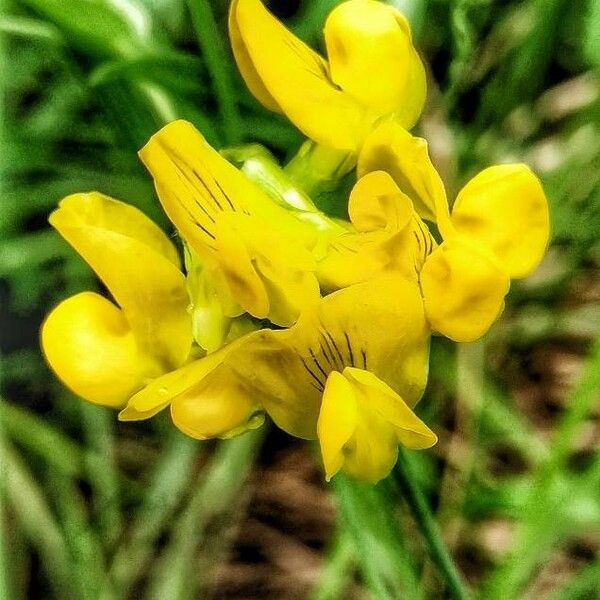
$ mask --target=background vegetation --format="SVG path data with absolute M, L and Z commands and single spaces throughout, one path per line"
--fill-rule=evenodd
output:
M 1 13 L 0 254 L 1 495 L 0 598 L 313 599 L 375 598 L 592 599 L 600 598 L 600 341 L 600 0 L 393 0 L 407 14 L 430 75 L 430 102 L 418 131 L 429 139 L 434 157 L 451 191 L 480 168 L 493 162 L 525 160 L 542 176 L 551 206 L 553 241 L 546 260 L 533 276 L 512 288 L 505 315 L 482 342 L 460 347 L 437 339 L 434 343 L 430 383 L 419 412 L 441 437 L 434 451 L 403 454 L 393 476 L 373 489 L 339 477 L 326 487 L 311 448 L 271 430 L 226 442 L 200 444 L 177 434 L 164 415 L 144 424 L 121 424 L 111 411 L 84 404 L 65 391 L 50 374 L 39 352 L 37 333 L 43 314 L 66 295 L 97 286 L 89 269 L 47 225 L 46 218 L 59 199 L 68 193 L 95 189 L 136 204 L 162 225 L 167 226 L 135 151 L 162 123 L 179 116 L 193 121 L 216 147 L 247 142 L 263 142 L 283 160 L 297 149 L 302 137 L 284 120 L 266 113 L 245 89 L 229 53 L 225 27 L 227 0 L 3 0 Z M 324 17 L 337 0 L 273 1 L 268 4 L 303 38 L 319 48 Z M 328 207 L 340 206 L 341 196 L 318 199 Z

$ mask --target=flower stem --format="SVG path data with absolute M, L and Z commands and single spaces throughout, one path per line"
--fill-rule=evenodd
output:
M 427 543 L 431 558 L 438 568 L 453 598 L 457 600 L 468 600 L 470 595 L 446 547 L 423 492 L 417 482 L 417 477 L 404 451 L 400 449 L 399 456 L 395 472 L 406 501 L 419 528 Z
M 315 194 L 336 188 L 342 178 L 352 170 L 356 163 L 356 156 L 346 152 L 322 146 L 308 139 L 300 148 L 297 154 L 289 161 L 284 170 L 290 179 L 309 195 Z
M 213 87 L 218 102 L 220 114 L 223 121 L 223 127 L 226 143 L 230 144 L 239 142 L 242 123 L 237 105 L 236 96 L 228 69 L 228 57 L 211 7 L 211 3 L 206 0 L 188 0 L 187 5 L 192 18 L 192 22 L 201 51 L 212 79 Z

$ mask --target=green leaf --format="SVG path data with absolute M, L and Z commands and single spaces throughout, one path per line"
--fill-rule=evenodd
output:
M 152 42 L 152 24 L 150 15 L 143 5 L 134 0 L 70 0 L 66 2 L 59 0 L 21 0 L 22 3 L 63 30 L 72 44 L 88 53 L 104 56 L 116 55 L 129 56 L 140 53 Z

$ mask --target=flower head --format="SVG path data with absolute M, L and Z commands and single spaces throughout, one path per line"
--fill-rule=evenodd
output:
M 279 206 L 245 176 L 210 147 L 198 131 L 187 121 L 174 121 L 157 132 L 140 151 L 140 157 L 153 176 L 160 201 L 171 220 L 199 259 L 212 291 L 216 294 L 227 317 L 234 317 L 246 312 L 257 318 L 267 318 L 277 325 L 288 326 L 295 322 L 302 309 L 319 298 L 319 288 L 314 272 L 316 267 L 310 250 L 317 242 L 317 234 L 313 227 L 295 218 L 292 213 Z
M 459 193 L 450 213 L 441 181 L 426 152 L 426 144 L 391 122 L 379 126 L 365 142 L 358 163 L 360 174 L 374 168 L 383 168 L 392 176 L 398 188 L 415 200 L 415 205 L 425 217 L 436 221 L 443 240 L 426 258 L 418 274 L 428 321 L 434 330 L 456 341 L 471 341 L 483 335 L 502 312 L 511 278 L 524 278 L 538 265 L 544 254 L 549 238 L 549 220 L 547 200 L 539 180 L 525 164 L 496 165 L 483 170 L 466 184 Z
M 121 406 L 151 379 L 180 366 L 188 357 L 191 345 L 191 323 L 187 308 L 189 301 L 176 249 L 162 231 L 136 208 L 92 191 L 86 194 L 75 194 L 64 199 L 49 221 L 91 266 L 114 297 L 116 304 L 93 292 L 83 292 L 61 302 L 47 317 L 41 330 L 41 342 L 46 358 L 56 373 L 70 389 L 91 402 L 116 407 Z
M 427 94 L 424 68 L 412 44 L 410 29 L 405 17 L 392 7 L 376 0 L 350 0 L 339 5 L 329 15 L 324 28 L 327 61 L 296 37 L 271 15 L 259 0 L 233 0 L 230 10 L 229 29 L 232 48 L 240 71 L 249 88 L 259 101 L 269 109 L 283 113 L 308 137 L 323 145 L 351 152 L 357 151 L 365 137 L 379 118 L 388 116 L 408 128 L 412 127 L 420 115 Z
M 401 278 L 381 277 L 367 283 L 358 284 L 328 295 L 302 314 L 297 324 L 286 330 L 261 330 L 241 338 L 233 349 L 224 353 L 222 362 L 203 378 L 185 398 L 186 416 L 190 416 L 194 406 L 204 415 L 203 403 L 217 397 L 235 412 L 247 414 L 251 407 L 262 407 L 280 428 L 298 437 L 312 439 L 318 435 L 330 477 L 341 467 L 338 452 L 348 452 L 347 470 L 362 478 L 376 480 L 386 475 L 393 466 L 398 442 L 413 447 L 427 447 L 435 443 L 435 435 L 411 412 L 424 390 L 427 376 L 429 337 L 418 286 Z M 352 430 L 340 443 L 340 424 L 333 415 L 348 419 L 354 414 Z M 342 375 L 353 387 L 353 394 L 340 393 L 339 379 Z M 175 398 L 171 410 L 182 415 Z M 379 455 L 372 460 L 372 450 Z
M 326 382 L 317 428 L 326 475 L 328 480 L 341 469 L 355 477 L 375 483 L 389 474 L 396 461 L 399 444 L 412 449 L 422 449 L 432 447 L 437 441 L 437 437 L 415 414 L 401 397 L 389 386 L 369 371 L 354 367 L 346 367 L 342 372 L 332 371 Z

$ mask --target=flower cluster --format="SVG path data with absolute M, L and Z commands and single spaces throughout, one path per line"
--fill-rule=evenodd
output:
M 320 150 L 309 159 L 335 152 L 356 170 L 357 180 L 348 199 L 348 220 L 336 220 L 319 211 L 308 198 L 300 207 L 284 194 L 262 187 L 211 147 L 190 123 L 175 120 L 156 133 L 139 152 L 153 179 L 159 200 L 180 235 L 185 254 L 185 275 L 173 242 L 138 209 L 93 191 L 64 198 L 49 221 L 93 268 L 114 300 L 87 291 L 62 301 L 48 316 L 42 328 L 42 346 L 50 366 L 68 387 L 88 401 L 120 409 L 120 420 L 145 420 L 168 406 L 175 426 L 194 438 L 230 437 L 262 425 L 265 413 L 282 429 L 299 438 L 318 439 L 328 479 L 340 470 L 374 483 L 387 475 L 395 462 L 398 444 L 414 449 L 431 447 L 438 438 L 413 412 L 427 381 L 429 342 L 433 332 L 463 343 L 481 337 L 501 314 L 511 278 L 525 277 L 540 262 L 549 236 L 547 201 L 537 177 L 523 164 L 498 165 L 483 170 L 461 189 L 450 211 L 443 183 L 429 159 L 426 142 L 408 133 L 422 111 L 426 89 L 424 67 L 412 44 L 408 22 L 398 11 L 375 0 L 347 0 L 332 11 L 324 27 L 327 61 L 294 36 L 256 0 L 232 0 L 228 27 L 236 62 L 250 90 L 264 106 L 287 116 Z

